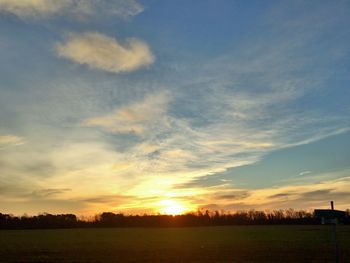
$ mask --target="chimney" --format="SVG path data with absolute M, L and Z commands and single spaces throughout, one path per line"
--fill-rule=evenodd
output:
M 333 201 L 329 202 L 331 203 L 331 210 L 334 210 L 334 202 Z

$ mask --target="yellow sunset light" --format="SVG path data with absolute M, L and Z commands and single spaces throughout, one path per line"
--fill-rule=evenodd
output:
M 163 200 L 161 201 L 160 202 L 160 211 L 162 214 L 173 215 L 178 215 L 183 213 L 188 209 L 178 202 L 174 200 Z

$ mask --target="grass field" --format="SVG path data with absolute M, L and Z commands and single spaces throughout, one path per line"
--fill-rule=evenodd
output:
M 171 228 L 146 228 L 80 229 L 46 230 L 0 230 L 0 262 L 270 262 L 335 262 L 330 226 L 228 226 L 223 227 Z M 340 262 L 350 262 L 350 226 L 337 226 L 340 255 Z

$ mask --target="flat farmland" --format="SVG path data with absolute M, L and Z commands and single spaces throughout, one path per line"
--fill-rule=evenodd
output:
M 335 262 L 335 256 L 331 226 L 225 226 L 219 227 L 167 228 L 111 228 L 30 230 L 0 230 L 0 262 L 270 262 Z M 350 262 L 350 226 L 337 226 L 337 236 L 339 247 L 339 256 L 340 262 Z

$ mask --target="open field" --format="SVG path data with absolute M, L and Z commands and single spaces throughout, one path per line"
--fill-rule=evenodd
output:
M 0 262 L 270 262 L 335 262 L 330 226 L 226 226 L 224 227 L 170 228 L 132 228 L 76 229 L 38 230 L 0 230 Z M 350 226 L 338 226 L 337 230 L 340 252 L 340 262 L 350 262 Z

